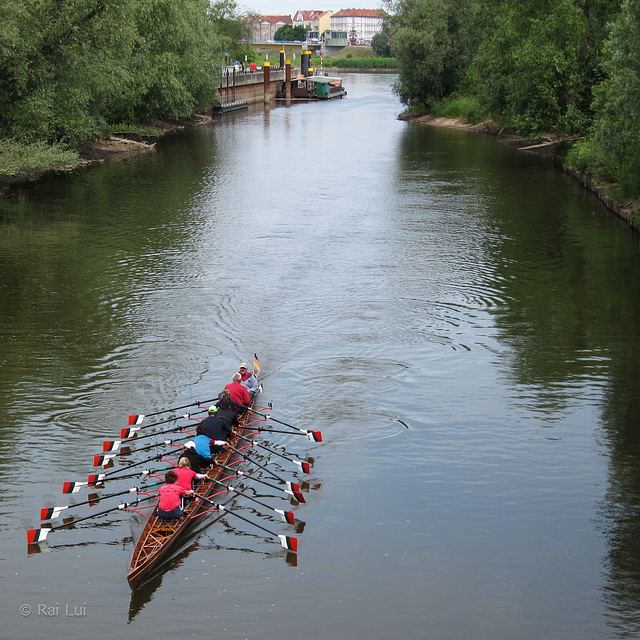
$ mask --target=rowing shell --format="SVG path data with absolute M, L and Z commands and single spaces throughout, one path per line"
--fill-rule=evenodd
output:
M 128 582 L 132 591 L 136 590 L 156 567 L 164 560 L 182 537 L 183 532 L 188 528 L 196 517 L 210 507 L 207 501 L 196 498 L 185 505 L 185 515 L 176 520 L 163 520 L 156 515 L 157 505 L 147 521 L 134 549 L 128 571 Z M 240 442 L 240 428 L 236 428 L 224 447 L 215 458 L 218 464 L 210 467 L 206 476 L 197 487 L 197 494 L 207 498 L 220 489 L 216 481 L 220 481 L 224 469 L 219 465 L 223 464 L 229 466 L 240 458 L 230 447 L 236 448 Z M 251 413 L 247 410 L 240 418 L 239 422 L 240 426 L 245 426 Z

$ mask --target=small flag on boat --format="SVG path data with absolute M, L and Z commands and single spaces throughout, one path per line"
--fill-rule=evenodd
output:
M 254 372 L 260 372 L 260 366 L 257 354 L 254 353 L 254 357 L 253 368 Z
M 32 529 L 27 531 L 28 544 L 34 544 L 45 540 L 48 534 L 51 529 L 47 528 L 42 529 Z
M 297 552 L 297 538 L 284 535 L 278 535 L 281 542 L 282 547 L 288 550 L 293 552 Z
M 64 482 L 63 487 L 63 494 L 69 494 L 78 492 L 82 486 L 85 486 L 89 483 L 81 482 Z
M 128 424 L 131 425 L 135 425 L 139 424 L 144 420 L 145 416 L 144 414 L 140 415 L 130 415 Z

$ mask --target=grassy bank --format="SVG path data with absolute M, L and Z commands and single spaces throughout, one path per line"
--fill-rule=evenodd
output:
M 82 164 L 82 161 L 78 152 L 69 149 L 61 144 L 50 145 L 43 142 L 39 142 L 28 144 L 18 142 L 12 139 L 0 139 L 0 188 L 14 182 L 32 180 L 49 171 L 68 171 Z

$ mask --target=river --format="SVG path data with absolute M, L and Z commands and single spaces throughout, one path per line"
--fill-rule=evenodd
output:
M 593 196 L 545 161 L 485 136 L 398 121 L 401 106 L 391 91 L 392 74 L 344 74 L 348 99 L 244 110 L 162 140 L 155 153 L 103 164 L 14 189 L 0 203 L 0 565 L 5 587 L 1 606 L 4 638 L 185 638 L 342 640 L 351 638 L 459 640 L 640 638 L 640 445 L 636 405 L 640 375 L 640 266 L 637 241 Z M 129 414 L 148 413 L 214 397 L 242 361 L 252 362 L 254 351 L 260 359 L 264 389 L 260 401 L 277 420 L 323 432 L 323 443 L 313 443 L 293 431 L 267 437 L 280 450 L 314 462 L 304 488 L 307 503 L 293 507 L 300 532 L 296 563 L 264 532 L 232 517 L 196 527 L 182 549 L 153 581 L 132 595 L 125 576 L 141 518 L 120 510 L 50 533 L 46 542 L 28 550 L 25 531 L 40 526 L 40 508 L 86 501 L 88 491 L 62 495 L 64 481 L 85 481 L 104 439 L 116 439 Z M 293 528 L 252 507 L 239 512 L 260 524 L 292 535 Z M 304 480 L 293 464 L 271 457 L 272 468 L 290 480 Z M 118 505 L 113 499 L 72 511 L 82 517 Z M 280 509 L 287 503 L 267 488 L 260 496 Z M 104 493 L 136 485 L 136 479 L 105 485 Z

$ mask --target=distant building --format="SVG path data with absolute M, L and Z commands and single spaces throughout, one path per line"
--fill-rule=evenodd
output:
M 332 11 L 297 11 L 293 17 L 293 26 L 295 27 L 301 25 L 305 27 L 309 31 L 318 32 L 320 35 L 326 31 L 329 30 L 331 25 L 330 20 L 333 13 Z
M 343 9 L 331 15 L 330 22 L 332 32 L 346 32 L 348 38 L 349 44 L 354 45 L 370 46 L 374 35 L 382 31 L 383 19 L 386 14 L 382 9 L 373 10 L 371 9 Z
M 293 26 L 291 16 L 258 16 L 250 21 L 251 27 L 251 35 L 252 41 L 257 43 L 264 42 L 273 41 L 275 34 L 282 26 L 287 25 Z

